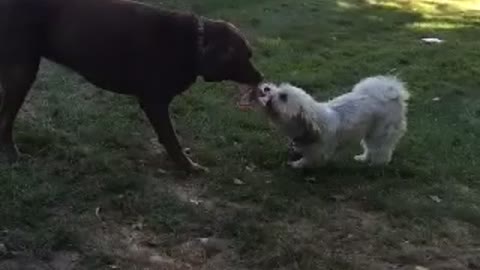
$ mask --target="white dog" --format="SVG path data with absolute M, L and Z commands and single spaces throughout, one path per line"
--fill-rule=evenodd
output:
M 397 144 L 407 129 L 407 102 L 409 95 L 403 82 L 392 76 L 377 76 L 364 79 L 354 86 L 352 91 L 327 102 L 318 102 L 303 90 L 289 84 L 278 85 L 267 83 L 260 86 L 259 102 L 274 122 L 292 139 L 296 151 L 300 152 L 301 158 L 289 163 L 293 168 L 302 168 L 311 167 L 322 164 L 330 159 L 339 145 L 345 142 L 354 140 L 360 141 L 364 150 L 362 154 L 355 156 L 355 160 L 376 165 L 388 164 L 391 160 L 393 152 Z

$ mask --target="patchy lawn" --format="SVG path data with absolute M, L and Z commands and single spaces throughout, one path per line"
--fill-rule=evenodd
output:
M 38 80 L 17 122 L 16 137 L 20 148 L 27 156 L 14 168 L 1 168 L 0 177 L 0 269 L 42 270 L 105 269 L 307 269 L 339 269 L 439 269 L 480 269 L 480 91 L 480 3 L 475 0 L 390 0 L 332 0 L 202 0 L 151 0 L 151 4 L 194 11 L 206 16 L 227 19 L 242 28 L 254 46 L 258 65 L 271 80 L 297 83 L 323 100 L 342 93 L 363 77 L 386 73 L 399 74 L 408 84 L 413 97 L 410 104 L 409 132 L 400 145 L 392 165 L 382 170 L 368 168 L 354 162 L 352 156 L 361 148 L 345 150 L 332 165 L 308 174 L 293 171 L 285 166 L 286 150 L 285 139 L 273 129 L 261 114 L 236 110 L 233 99 L 238 93 L 228 84 L 198 84 L 187 94 L 178 98 L 173 108 L 179 133 L 185 147 L 191 147 L 195 160 L 211 168 L 211 173 L 194 177 L 175 170 L 160 146 L 155 143 L 154 134 L 133 99 L 99 91 L 79 77 L 46 61 Z M 424 37 L 436 37 L 446 40 L 441 44 L 426 44 L 419 40 Z M 236 185 L 234 179 L 240 179 L 244 185 Z

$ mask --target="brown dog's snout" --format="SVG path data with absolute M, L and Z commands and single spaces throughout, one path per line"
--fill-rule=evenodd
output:
M 249 66 L 245 69 L 243 69 L 247 71 L 247 74 L 248 80 L 247 84 L 249 84 L 256 87 L 264 80 L 264 75 L 255 67 L 253 63 L 249 62 L 248 65 Z
M 257 74 L 257 80 L 259 83 L 263 81 L 264 80 L 264 76 L 261 72 L 257 71 L 256 70 Z

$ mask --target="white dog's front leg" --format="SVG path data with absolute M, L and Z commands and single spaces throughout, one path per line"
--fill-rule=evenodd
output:
M 363 149 L 363 153 L 358 155 L 354 156 L 354 160 L 360 162 L 367 162 L 369 159 L 369 151 L 365 141 L 363 139 L 361 142 L 361 145 Z
M 327 162 L 331 159 L 334 154 L 336 150 L 337 144 L 337 142 L 333 136 L 326 136 L 324 137 L 324 141 L 322 144 L 320 148 L 321 150 L 321 157 L 323 161 L 323 162 Z
M 322 144 L 313 144 L 308 146 L 302 147 L 297 148 L 302 154 L 302 158 L 296 161 L 288 162 L 289 166 L 295 169 L 299 169 L 310 168 L 324 165 L 329 159 L 333 154 L 335 150 L 335 145 L 330 145 L 330 147 L 326 147 Z

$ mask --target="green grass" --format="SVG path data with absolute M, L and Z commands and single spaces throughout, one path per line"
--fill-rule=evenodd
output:
M 22 261 L 24 254 L 48 262 L 60 251 L 72 251 L 81 255 L 77 265 L 78 269 L 103 269 L 115 263 L 129 269 L 140 265 L 96 243 L 99 227 L 121 243 L 121 229 L 142 222 L 141 234 L 164 239 L 152 249 L 182 262 L 189 261 L 171 251 L 189 239 L 214 236 L 228 240 L 235 255 L 226 262 L 234 269 L 331 269 L 384 269 L 421 265 L 435 269 L 475 269 L 480 266 L 480 257 L 477 252 L 480 221 L 480 103 L 480 2 L 473 0 L 438 1 L 288 0 L 245 0 L 163 1 L 149 0 L 155 5 L 194 11 L 206 16 L 229 20 L 241 28 L 254 46 L 256 63 L 270 80 L 291 82 L 305 88 L 321 100 L 346 92 L 358 80 L 367 76 L 389 73 L 399 74 L 408 84 L 412 97 L 409 114 L 409 131 L 399 147 L 392 164 L 384 169 L 368 168 L 351 160 L 360 147 L 343 151 L 332 165 L 309 173 L 296 172 L 286 167 L 286 141 L 260 113 L 238 111 L 234 105 L 235 89 L 228 84 L 198 84 L 176 101 L 172 109 L 183 146 L 192 148 L 194 159 L 212 169 L 209 175 L 189 176 L 175 170 L 165 154 L 159 153 L 151 142 L 154 134 L 133 99 L 99 91 L 77 76 L 50 63 L 44 63 L 38 80 L 16 126 L 16 137 L 20 150 L 28 155 L 18 166 L 0 170 L 0 243 L 4 243 L 10 253 L 0 259 Z M 437 37 L 447 40 L 442 45 L 426 45 L 419 40 L 423 37 Z M 232 183 L 237 177 L 246 183 L 242 187 Z M 192 203 L 191 198 L 200 198 L 204 203 Z

